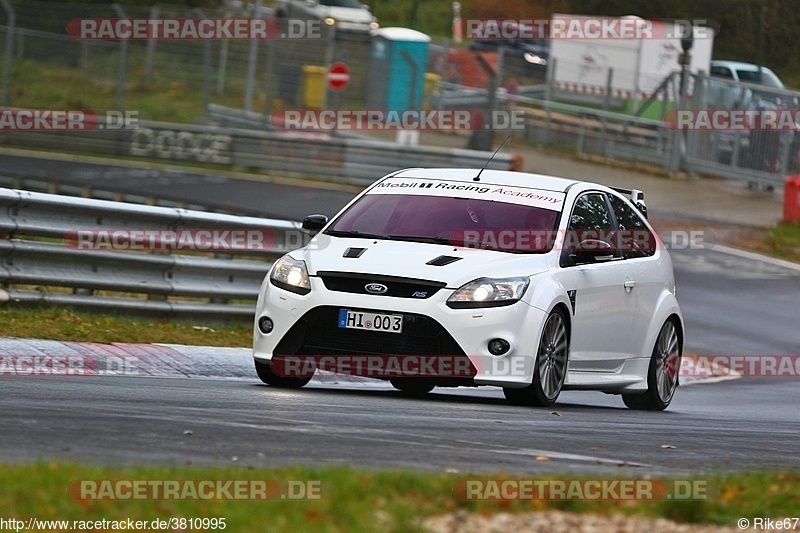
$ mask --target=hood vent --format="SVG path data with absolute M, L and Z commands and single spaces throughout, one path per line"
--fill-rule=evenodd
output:
M 427 265 L 436 266 L 444 266 L 462 259 L 461 257 L 458 257 L 442 255 L 431 260 L 426 263 Z
M 368 249 L 364 248 L 356 248 L 350 247 L 345 250 L 343 257 L 346 258 L 358 258 Z

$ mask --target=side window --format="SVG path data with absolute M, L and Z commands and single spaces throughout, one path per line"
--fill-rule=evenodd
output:
M 615 255 L 618 248 L 613 243 L 615 230 L 613 218 L 604 193 L 587 193 L 578 198 L 573 208 L 565 241 L 565 247 L 567 251 L 573 251 L 581 249 L 596 248 L 600 245 L 597 240 L 607 244 L 609 251 Z
M 656 248 L 656 239 L 637 211 L 626 202 L 614 195 L 610 195 L 611 202 L 616 218 L 619 232 L 617 236 L 618 243 L 626 258 L 646 257 L 654 255 Z
M 612 218 L 603 194 L 599 193 L 589 193 L 579 197 L 575 204 L 570 220 L 570 225 L 571 229 L 580 230 L 613 230 Z
M 733 75 L 731 70 L 726 67 L 717 66 L 710 69 L 712 76 L 724 77 L 725 78 L 733 79 Z

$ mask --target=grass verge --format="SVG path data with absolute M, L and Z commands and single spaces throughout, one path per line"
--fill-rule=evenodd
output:
M 9 94 L 9 106 L 34 109 L 79 109 L 104 110 L 115 109 L 116 87 L 112 84 L 97 81 L 67 66 L 26 60 L 14 64 L 14 82 Z M 191 88 L 179 81 L 164 81 L 158 80 L 149 86 L 139 83 L 129 83 L 126 87 L 124 104 L 126 109 L 139 111 L 139 119 L 181 123 L 191 123 L 204 117 L 203 91 Z M 215 103 L 237 107 L 241 105 L 241 96 L 235 93 L 215 97 Z
M 766 241 L 772 255 L 795 262 L 800 262 L 800 222 L 797 221 L 793 223 L 781 223 L 771 229 Z
M 248 347 L 252 345 L 252 327 L 235 325 L 209 326 L 173 321 L 140 319 L 123 316 L 105 315 L 82 312 L 61 308 L 0 308 L 0 336 L 83 342 L 110 343 L 116 342 L 127 343 L 159 343 L 230 347 Z
M 126 469 L 43 462 L 24 465 L 0 465 L 0 483 L 5 488 L 0 495 L 0 514 L 5 518 L 52 520 L 145 520 L 178 518 L 225 518 L 227 531 L 365 531 L 369 530 L 406 531 L 420 530 L 425 517 L 451 513 L 460 509 L 487 515 L 499 512 L 524 512 L 554 510 L 667 518 L 678 522 L 723 524 L 733 526 L 741 516 L 783 517 L 796 515 L 796 500 L 800 495 L 800 477 L 797 473 L 753 472 L 705 478 L 712 494 L 707 500 L 677 501 L 673 500 L 616 502 L 610 501 L 463 501 L 454 494 L 453 487 L 458 480 L 486 478 L 456 474 L 436 474 L 405 471 L 362 471 L 342 467 L 261 469 L 238 467 L 212 468 L 178 467 L 139 467 Z M 290 480 L 319 482 L 321 497 L 316 500 L 291 500 L 278 498 L 268 501 L 194 500 L 79 500 L 68 494 L 70 484 L 81 480 L 273 480 L 284 484 Z M 536 479 L 578 479 L 571 476 L 537 476 Z M 507 478 L 501 473 L 491 479 Z

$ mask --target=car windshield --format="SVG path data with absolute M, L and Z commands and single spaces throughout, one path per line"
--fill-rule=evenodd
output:
M 744 82 L 753 83 L 771 87 L 781 88 L 784 86 L 771 71 L 764 69 L 761 71 L 741 70 L 737 70 L 737 74 L 740 80 Z
M 361 3 L 357 0 L 319 0 L 319 4 L 323 6 L 338 7 L 361 9 Z
M 395 194 L 367 194 L 340 216 L 326 233 L 333 236 L 360 237 L 444 244 L 517 253 L 544 253 L 552 248 L 559 212 L 554 210 L 505 202 L 454 197 Z

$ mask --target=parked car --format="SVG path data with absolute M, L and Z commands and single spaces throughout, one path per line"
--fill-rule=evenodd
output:
M 714 77 L 724 78 L 747 83 L 751 83 L 781 89 L 785 87 L 781 80 L 769 68 L 753 64 L 734 61 L 712 60 L 710 68 L 710 75 Z
M 258 377 L 271 386 L 299 388 L 308 383 L 316 369 L 387 379 L 399 390 L 422 395 L 437 386 L 502 386 L 507 399 L 514 404 L 547 406 L 555 402 L 562 390 L 593 390 L 622 395 L 625 404 L 632 409 L 662 410 L 670 404 L 677 386 L 684 331 L 670 256 L 646 220 L 642 193 L 635 191 L 620 191 L 593 183 L 525 173 L 474 169 L 407 169 L 387 175 L 361 193 L 330 221 L 320 214 L 305 218 L 302 228 L 316 234 L 307 245 L 277 260 L 261 286 L 256 312 L 253 353 Z M 420 372 L 426 363 L 439 366 L 440 371 Z M 392 362 L 403 371 L 390 371 Z
M 717 109 L 740 109 L 760 111 L 797 110 L 800 106 L 797 97 L 788 91 L 777 75 L 767 67 L 735 61 L 712 60 L 710 70 L 711 79 L 708 84 L 706 98 L 707 106 Z M 718 137 L 718 162 L 729 165 L 734 162 L 733 153 L 738 138 L 739 153 L 736 159 L 737 166 L 770 173 L 778 172 L 782 160 L 787 159 L 790 171 L 796 169 L 797 131 L 721 131 L 715 133 Z M 740 85 L 729 82 L 737 82 L 749 85 Z M 750 186 L 755 187 L 756 183 L 751 181 Z M 763 90 L 754 86 L 764 86 Z
M 547 69 L 550 53 L 550 41 L 539 37 L 537 28 L 521 26 L 521 27 L 512 26 L 506 29 L 507 36 L 515 35 L 519 38 L 506 38 L 487 28 L 485 33 L 481 27 L 476 29 L 470 44 L 470 50 L 481 51 L 497 52 L 501 47 L 505 49 L 504 58 L 504 71 L 506 75 L 519 76 L 526 76 L 544 79 Z
M 365 4 L 361 4 L 358 0 L 277 0 L 275 6 L 275 13 L 277 17 L 321 21 L 328 25 L 334 26 L 336 31 L 366 33 L 379 27 L 376 17 L 369 11 L 369 7 Z

